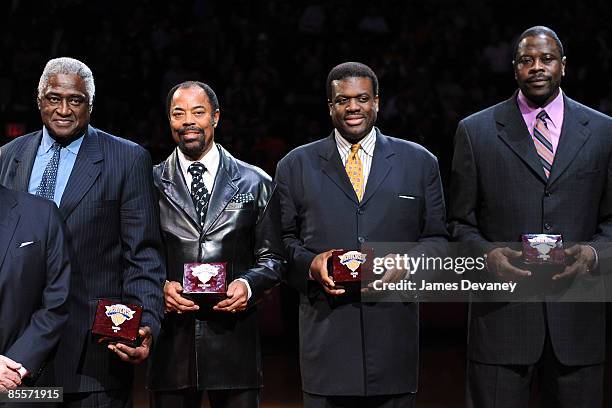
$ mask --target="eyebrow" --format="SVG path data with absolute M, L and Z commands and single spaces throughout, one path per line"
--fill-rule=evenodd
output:
M 206 110 L 206 107 L 203 105 L 199 105 L 191 108 L 191 110 L 199 109 L 203 109 Z M 177 106 L 172 108 L 173 112 L 175 110 L 179 110 L 183 111 L 187 110 L 185 108 Z
M 344 94 L 339 93 L 341 94 L 338 94 L 334 97 L 336 98 L 341 97 L 350 98 L 352 97 Z M 370 96 L 367 92 L 363 92 L 365 93 L 361 93 L 353 97 Z

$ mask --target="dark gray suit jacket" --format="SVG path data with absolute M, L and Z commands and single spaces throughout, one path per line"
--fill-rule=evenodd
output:
M 70 285 L 70 263 L 64 226 L 56 206 L 51 202 L 42 198 L 10 190 L 0 186 L 0 355 L 4 355 L 21 364 L 30 371 L 31 380 L 35 380 L 45 362 L 52 357 L 52 353 L 60 339 L 61 331 L 69 317 L 67 303 Z
M 453 239 L 478 245 L 484 250 L 492 249 L 492 242 L 517 242 L 524 233 L 562 234 L 566 242 L 591 242 L 596 248 L 605 248 L 599 242 L 608 242 L 612 237 L 612 119 L 564 96 L 564 119 L 560 139 L 550 177 L 546 180 L 531 137 L 518 108 L 515 94 L 512 98 L 462 120 L 458 125 L 452 170 L 450 222 Z M 543 349 L 547 328 L 557 357 L 564 365 L 598 364 L 604 360 L 605 309 L 602 303 L 537 303 L 475 303 L 471 305 L 468 350 L 469 358 L 485 363 L 504 364 L 531 364 L 538 360 Z
M 340 158 L 333 134 L 326 138 L 297 148 L 282 159 L 277 168 L 276 181 L 281 200 L 283 240 L 287 250 L 290 270 L 288 282 L 300 291 L 299 321 L 300 329 L 300 360 L 304 392 L 324 395 L 379 395 L 417 392 L 417 383 L 419 320 L 417 304 L 404 302 L 374 303 L 349 302 L 331 303 L 327 301 L 319 284 L 308 280 L 309 267 L 316 254 L 332 249 L 358 249 L 366 242 L 446 242 L 445 209 L 437 161 L 431 153 L 417 144 L 383 135 L 377 130 L 373 161 L 362 202 L 358 201 Z M 415 199 L 405 199 L 400 196 L 411 196 Z
M 148 383 L 152 390 L 173 390 L 191 387 L 202 389 L 222 389 L 255 388 L 262 386 L 262 369 L 256 302 L 261 299 L 265 292 L 279 283 L 284 261 L 282 244 L 280 238 L 280 214 L 278 197 L 271 178 L 260 169 L 236 159 L 218 144 L 220 163 L 216 176 L 203 229 L 199 224 L 194 205 L 180 169 L 176 149 L 167 160 L 154 167 L 154 178 L 158 193 L 161 212 L 161 225 L 167 256 L 168 280 L 182 282 L 184 264 L 194 262 L 227 262 L 227 283 L 239 277 L 247 280 L 252 291 L 248 310 L 235 314 L 213 311 L 212 304 L 201 304 L 200 311 L 180 314 L 167 312 L 162 323 L 162 328 L 149 370 Z
M 158 212 L 151 173 L 152 166 L 148 152 L 136 144 L 101 131 L 90 126 L 84 138 L 60 204 L 59 210 L 66 225 L 73 266 L 70 303 L 70 316 L 62 336 L 55 361 L 54 382 L 64 388 L 64 392 L 84 392 L 131 387 L 132 366 L 119 360 L 116 355 L 92 339 L 91 328 L 98 299 L 107 298 L 144 306 L 143 324 L 151 327 L 155 336 L 158 332 L 163 308 L 163 285 L 165 273 L 161 252 L 161 241 Z M 16 190 L 27 191 L 33 164 L 41 138 L 42 130 L 18 138 L 0 149 L 0 183 Z

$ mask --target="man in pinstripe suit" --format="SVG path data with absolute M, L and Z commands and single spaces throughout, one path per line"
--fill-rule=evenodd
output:
M 69 305 L 70 316 L 62 335 L 55 360 L 43 375 L 49 384 L 64 387 L 64 406 L 131 406 L 132 369 L 128 363 L 136 364 L 147 358 L 150 346 L 159 329 L 163 305 L 162 289 L 165 273 L 162 261 L 158 214 L 152 183 L 152 164 L 148 153 L 138 145 L 89 126 L 95 89 L 91 70 L 82 62 L 69 58 L 59 58 L 48 61 L 39 83 L 37 101 L 44 126 L 42 130 L 21 137 L 2 147 L 0 158 L 0 183 L 10 188 L 43 196 L 55 202 L 67 227 L 70 254 L 73 265 Z M 128 347 L 121 344 L 105 346 L 97 343 L 90 333 L 97 302 L 101 298 L 142 305 L 144 309 L 140 335 L 143 343 L 137 347 Z

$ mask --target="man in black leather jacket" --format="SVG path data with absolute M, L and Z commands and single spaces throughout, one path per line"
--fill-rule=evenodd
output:
M 158 191 L 162 231 L 166 247 L 168 278 L 164 288 L 166 313 L 151 362 L 148 378 L 152 407 L 199 407 L 205 390 L 212 407 L 258 407 L 262 376 L 259 338 L 255 302 L 279 282 L 284 261 L 280 239 L 280 217 L 278 199 L 272 179 L 260 169 L 236 159 L 222 147 L 214 142 L 214 131 L 220 116 L 218 101 L 213 90 L 205 83 L 190 81 L 175 86 L 168 95 L 168 113 L 172 135 L 178 146 L 166 160 L 154 168 L 154 180 Z M 227 262 L 227 297 L 215 304 L 196 303 L 182 295 L 184 263 Z

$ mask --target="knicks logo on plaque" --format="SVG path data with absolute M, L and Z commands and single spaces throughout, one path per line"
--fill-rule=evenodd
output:
M 114 304 L 109 306 L 105 306 L 106 310 L 105 315 L 111 319 L 114 325 L 112 329 L 115 333 L 122 329 L 119 326 L 123 324 L 127 320 L 131 320 L 136 312 L 136 311 L 131 309 L 127 306 L 122 304 Z
M 339 256 L 339 260 L 341 265 L 345 266 L 351 270 L 351 277 L 356 278 L 358 274 L 357 270 L 366 260 L 367 255 L 357 251 L 349 251 Z

